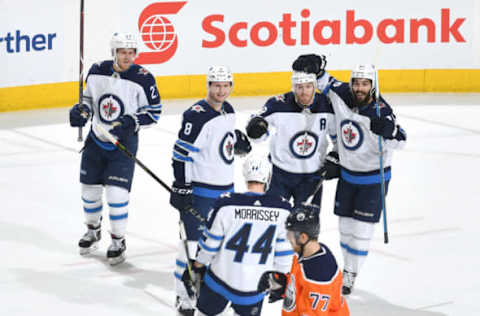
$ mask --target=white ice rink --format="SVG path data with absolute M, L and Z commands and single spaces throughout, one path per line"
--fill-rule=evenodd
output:
M 85 231 L 79 184 L 80 145 L 76 141 L 77 130 L 68 126 L 68 108 L 0 114 L 0 274 L 0 315 L 66 315 L 70 316 L 101 315 L 128 316 L 173 315 L 173 274 L 178 237 L 178 213 L 169 205 L 167 192 L 142 170 L 137 167 L 131 196 L 127 240 L 127 262 L 112 269 L 106 262 L 105 253 L 110 242 L 107 220 L 103 226 L 103 238 L 99 249 L 93 256 L 85 258 L 78 255 L 77 242 Z M 406 149 L 395 153 L 392 172 L 393 176 L 387 201 L 390 243 L 384 245 L 382 225 L 378 225 L 369 256 L 357 280 L 355 291 L 347 300 L 353 315 L 405 315 L 409 316 L 446 315 L 480 315 L 480 256 L 477 241 L 480 222 L 480 126 L 480 95 L 424 95 L 386 95 L 409 137 Z M 165 100 L 164 105 L 165 113 L 156 127 L 142 131 L 138 157 L 168 184 L 172 182 L 171 153 L 180 121 L 179 113 L 194 101 L 190 100 L 175 101 Z M 332 215 L 335 181 L 325 182 L 321 218 L 322 222 L 320 239 L 334 251 L 340 264 L 342 259 L 339 243 L 337 217 Z M 247 117 L 262 106 L 267 97 L 231 98 L 238 113 L 237 127 L 243 129 Z M 265 304 L 263 315 L 280 315 L 280 304 Z M 238 158 L 236 168 L 237 190 L 244 190 L 240 170 L 242 160 Z M 254 151 L 267 151 L 267 144 L 255 145 Z

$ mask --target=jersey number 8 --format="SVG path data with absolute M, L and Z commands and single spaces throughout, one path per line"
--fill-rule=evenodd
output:
M 234 262 L 242 262 L 243 260 L 244 254 L 250 251 L 251 254 L 257 253 L 261 254 L 259 264 L 265 264 L 272 249 L 272 244 L 276 229 L 276 225 L 270 225 L 260 237 L 259 237 L 250 250 L 250 246 L 248 243 L 249 238 L 252 227 L 252 223 L 245 223 L 229 240 L 226 245 L 226 249 L 234 251 L 235 253 Z

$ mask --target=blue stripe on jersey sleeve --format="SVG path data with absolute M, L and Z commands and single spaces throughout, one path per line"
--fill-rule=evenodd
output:
M 174 151 L 173 154 L 173 158 L 181 161 L 189 162 L 193 162 L 193 159 L 190 157 L 188 157 L 181 155 L 178 153 Z
M 220 250 L 220 246 L 216 248 L 213 248 L 206 245 L 200 237 L 199 242 L 199 244 L 201 248 L 208 252 L 218 252 Z
M 295 253 L 291 250 L 286 250 L 288 251 L 282 251 L 274 252 L 274 256 L 278 257 L 279 256 L 285 256 L 292 255 Z
M 176 145 L 177 145 L 189 151 L 194 152 L 199 152 L 200 150 L 200 149 L 190 144 L 179 139 L 176 141 Z
M 209 230 L 205 228 L 204 230 L 204 234 L 209 238 L 220 241 L 221 240 L 223 240 L 225 236 L 218 236 L 213 234 L 208 231 Z

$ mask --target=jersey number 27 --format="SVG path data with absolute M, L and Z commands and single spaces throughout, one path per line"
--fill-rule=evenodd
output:
M 253 254 L 256 253 L 261 254 L 259 264 L 265 264 L 272 249 L 272 244 L 276 229 L 276 225 L 270 225 L 260 237 L 254 242 L 253 247 L 250 247 L 248 242 L 252 228 L 252 223 L 246 223 L 230 238 L 225 247 L 226 249 L 231 250 L 235 252 L 234 261 L 237 262 L 243 262 L 244 254 L 249 252 Z

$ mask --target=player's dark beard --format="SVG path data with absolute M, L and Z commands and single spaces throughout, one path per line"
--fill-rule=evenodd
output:
M 357 93 L 353 92 L 353 97 L 354 105 L 358 107 L 364 106 L 368 104 L 370 99 L 368 94 L 363 94 L 362 92 L 360 96 L 357 96 Z

